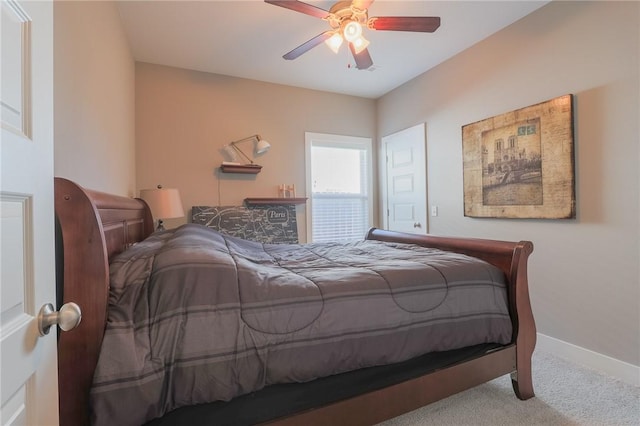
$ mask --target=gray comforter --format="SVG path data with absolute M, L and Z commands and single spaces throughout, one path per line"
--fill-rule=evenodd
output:
M 485 262 L 470 257 L 411 245 L 365 241 L 347 244 L 265 245 L 229 237 L 199 225 L 188 224 L 176 229 L 157 233 L 118 256 L 112 263 L 108 321 L 91 395 L 93 419 L 97 425 L 138 425 L 180 406 L 233 398 L 274 383 L 300 382 L 364 367 L 398 362 L 432 351 L 448 350 L 486 342 L 509 343 L 512 331 L 503 273 Z

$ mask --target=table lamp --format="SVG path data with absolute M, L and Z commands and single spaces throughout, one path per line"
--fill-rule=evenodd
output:
M 163 220 L 166 219 L 182 217 L 184 216 L 184 211 L 181 200 L 180 195 L 178 190 L 173 188 L 163 188 L 162 185 L 158 185 L 156 189 L 144 189 L 140 191 L 140 196 L 148 205 L 154 218 L 158 220 L 158 225 L 157 230 L 164 230 Z

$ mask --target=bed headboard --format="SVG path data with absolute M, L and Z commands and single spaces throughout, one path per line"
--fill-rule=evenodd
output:
M 63 251 L 57 255 L 58 276 L 63 280 L 57 283 L 58 287 L 64 286 L 61 303 L 74 302 L 80 306 L 83 314 L 82 321 L 76 329 L 60 334 L 58 348 L 59 394 L 64 397 L 66 403 L 60 405 L 60 424 L 74 424 L 80 413 L 86 417 L 91 378 L 96 365 L 106 320 L 109 279 L 109 262 L 111 258 L 135 243 L 144 239 L 153 232 L 153 222 L 150 210 L 144 201 L 85 189 L 67 179 L 55 178 L 54 183 L 56 220 L 59 227 L 57 247 Z M 72 386 L 63 379 L 71 375 L 87 377 L 82 384 Z M 74 253 L 74 256 L 63 256 L 63 253 Z M 73 405 L 66 402 L 67 396 L 69 401 L 76 401 Z M 83 348 L 88 350 L 78 351 L 73 348 Z

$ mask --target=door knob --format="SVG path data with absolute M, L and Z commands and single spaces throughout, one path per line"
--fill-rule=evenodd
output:
M 38 321 L 38 329 L 41 337 L 48 334 L 51 326 L 56 324 L 64 331 L 68 331 L 73 329 L 79 325 L 81 321 L 81 309 L 76 303 L 68 302 L 61 307 L 59 311 L 54 311 L 54 306 L 50 303 L 43 305 L 39 312 L 37 319 Z
M 413 226 L 415 228 L 421 228 L 421 223 L 417 222 L 415 222 Z

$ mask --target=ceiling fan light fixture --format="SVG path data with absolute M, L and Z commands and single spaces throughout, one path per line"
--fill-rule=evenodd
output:
M 352 42 L 352 43 L 355 53 L 357 54 L 361 52 L 367 48 L 369 46 L 370 42 L 362 36 L 361 36 L 357 38 Z
M 343 42 L 343 38 L 341 34 L 337 31 L 330 37 L 330 38 L 325 41 L 325 43 L 333 52 L 337 54 Z
M 381 16 L 369 18 L 368 8 L 375 0 L 339 0 L 332 5 L 329 10 L 306 3 L 300 0 L 263 0 L 267 3 L 325 20 L 331 28 L 321 33 L 282 56 L 287 60 L 295 59 L 323 42 L 337 54 L 342 43 L 347 40 L 349 49 L 354 58 L 357 69 L 370 69 L 373 63 L 367 48 L 370 43 L 363 35 L 363 26 L 366 25 L 367 30 L 387 31 L 433 32 L 439 28 L 441 21 L 440 17 L 416 16 Z
M 362 27 L 360 23 L 356 21 L 350 20 L 343 28 L 343 33 L 344 37 L 347 41 L 352 43 L 356 40 L 362 36 Z

